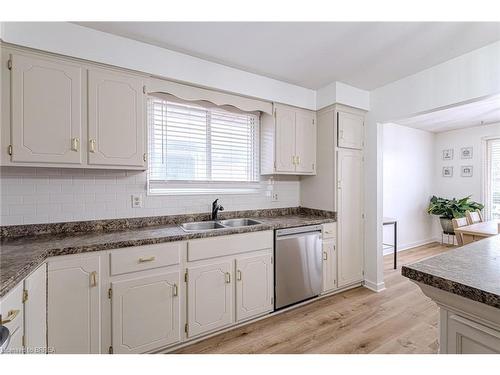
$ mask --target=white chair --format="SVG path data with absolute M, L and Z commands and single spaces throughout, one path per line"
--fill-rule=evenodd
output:
M 460 218 L 456 219 L 452 219 L 453 228 L 456 229 L 465 226 L 469 225 L 468 222 L 467 218 Z M 463 234 L 459 232 L 455 232 L 455 237 L 456 235 L 457 241 L 459 246 L 463 246 L 464 244 Z

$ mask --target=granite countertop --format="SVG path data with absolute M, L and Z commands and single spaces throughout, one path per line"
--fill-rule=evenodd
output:
M 450 251 L 443 254 L 408 265 L 402 267 L 402 275 L 418 282 L 479 302 L 495 307 L 500 309 L 500 234 Z
M 177 224 L 171 224 L 141 228 L 128 229 L 119 231 L 64 234 L 49 234 L 3 239 L 0 245 L 0 297 L 7 293 L 25 277 L 43 262 L 48 257 L 97 251 L 160 243 L 234 234 L 300 226 L 321 224 L 336 221 L 332 218 L 307 214 L 288 215 L 267 217 L 254 217 L 263 224 L 246 227 L 228 228 L 195 232 L 185 232 Z

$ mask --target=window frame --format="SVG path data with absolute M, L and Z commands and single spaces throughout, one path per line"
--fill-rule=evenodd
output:
M 492 201 L 491 180 L 491 168 L 492 170 L 491 164 L 490 149 L 489 142 L 496 141 L 500 143 L 500 136 L 490 136 L 482 138 L 483 148 L 483 180 L 482 187 L 483 201 L 485 206 L 484 211 L 486 220 L 492 220 L 492 209 L 491 205 Z
M 241 111 L 235 108 L 236 112 L 247 113 L 256 116 L 255 133 L 255 140 L 254 144 L 255 150 L 255 181 L 236 181 L 190 180 L 157 180 L 151 178 L 151 154 L 148 159 L 147 184 L 147 195 L 199 195 L 222 194 L 256 194 L 260 192 L 261 188 L 260 159 L 260 142 L 261 112 L 249 112 Z M 153 96 L 147 96 L 147 114 L 148 148 L 150 148 L 152 123 L 150 100 L 167 100 Z M 171 101 L 204 107 L 208 112 L 212 108 L 218 108 L 230 112 L 226 108 L 207 102 L 200 103 L 196 101 L 187 101 L 175 98 Z M 207 154 L 211 154 L 211 149 L 208 149 Z

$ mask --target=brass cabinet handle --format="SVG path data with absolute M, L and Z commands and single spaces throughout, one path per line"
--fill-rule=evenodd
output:
M 231 284 L 231 274 L 228 272 L 226 272 L 225 275 L 225 282 L 229 284 L 230 282 Z
M 237 280 L 240 281 L 242 280 L 242 274 L 240 270 L 237 270 Z
M 3 320 L 0 321 L 0 324 L 3 325 L 12 322 L 17 316 L 20 312 L 20 310 L 11 310 L 8 312 L 7 319 Z
M 90 273 L 90 286 L 92 287 L 96 287 L 97 285 L 97 273 L 98 272 L 94 271 Z
M 328 258 L 328 254 L 325 250 L 325 252 L 323 252 L 323 260 L 325 260 L 325 262 Z
M 150 262 L 155 260 L 155 256 L 150 256 L 152 257 L 144 258 L 139 258 L 139 263 Z
M 174 283 L 173 286 L 173 294 L 174 298 L 176 296 L 178 296 L 178 287 L 176 283 Z
M 96 140 L 94 139 L 90 139 L 89 142 L 89 152 L 93 153 L 95 152 Z
M 77 152 L 79 150 L 79 146 L 80 142 L 79 138 L 75 137 L 76 138 L 72 138 L 71 143 L 71 150 Z

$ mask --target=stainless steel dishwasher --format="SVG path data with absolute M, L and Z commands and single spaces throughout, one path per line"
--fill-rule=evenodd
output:
M 275 233 L 275 309 L 279 309 L 308 299 L 316 296 L 320 294 L 322 287 L 322 257 L 321 226 L 318 225 L 278 230 Z

